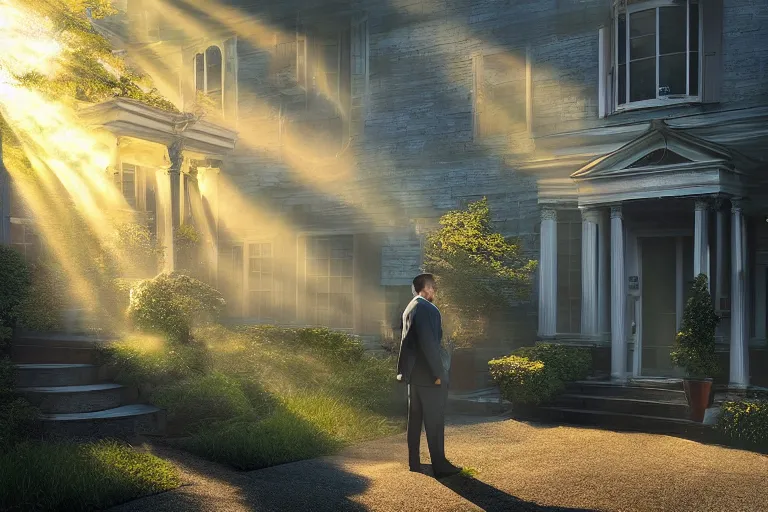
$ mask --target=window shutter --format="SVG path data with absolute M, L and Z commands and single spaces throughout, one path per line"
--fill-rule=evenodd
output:
M 702 13 L 702 102 L 707 103 L 719 102 L 721 93 L 723 64 L 722 53 L 723 21 L 723 0 L 705 0 L 701 3 Z
M 599 118 L 603 118 L 613 112 L 613 72 L 612 45 L 611 30 L 605 27 L 599 28 L 598 43 L 599 59 L 598 72 L 599 76 L 598 91 L 598 110 Z

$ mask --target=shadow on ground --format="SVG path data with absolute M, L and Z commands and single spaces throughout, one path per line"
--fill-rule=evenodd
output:
M 153 453 L 177 465 L 182 470 L 184 483 L 181 488 L 166 493 L 146 497 L 112 508 L 111 512 L 159 512 L 260 511 L 310 510 L 317 511 L 363 511 L 368 509 L 351 500 L 352 496 L 362 494 L 370 485 L 369 479 L 347 472 L 326 458 L 287 464 L 250 472 L 240 472 L 223 465 L 202 459 L 163 444 L 151 447 Z M 296 472 L 294 464 L 302 464 L 302 472 Z
M 591 509 L 568 508 L 549 506 L 544 506 L 518 498 L 481 481 L 475 478 L 469 478 L 459 475 L 440 480 L 442 484 L 463 498 L 487 512 L 504 511 L 539 512 L 596 512 Z

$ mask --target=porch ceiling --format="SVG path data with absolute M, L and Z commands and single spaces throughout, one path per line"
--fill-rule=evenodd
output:
M 185 149 L 202 155 L 223 157 L 235 148 L 237 133 L 231 130 L 203 120 L 195 120 L 184 114 L 169 113 L 146 105 L 138 101 L 124 98 L 117 98 L 103 103 L 83 108 L 79 112 L 81 119 L 93 126 L 102 127 L 117 136 L 131 137 L 168 146 L 181 137 L 184 141 Z

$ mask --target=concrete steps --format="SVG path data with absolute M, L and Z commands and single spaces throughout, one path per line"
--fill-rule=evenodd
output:
M 681 381 L 672 379 L 664 380 L 647 379 L 623 384 L 614 383 L 607 381 L 584 381 L 571 384 L 564 393 L 556 398 L 551 404 L 531 409 L 530 414 L 533 418 L 553 422 L 583 425 L 622 430 L 701 437 L 713 435 L 712 427 L 688 420 L 689 411 Z
M 17 370 L 16 383 L 18 392 L 40 409 L 43 431 L 48 436 L 69 438 L 97 438 L 106 437 L 129 438 L 139 434 L 161 434 L 165 432 L 165 411 L 153 406 L 133 403 L 137 396 L 136 390 L 106 381 L 106 373 L 98 365 L 99 358 L 98 349 L 100 345 L 110 341 L 81 336 L 65 335 L 48 335 L 44 336 L 25 336 L 14 340 L 10 351 Z
M 16 365 L 16 385 L 20 387 L 45 386 L 74 386 L 85 385 L 99 381 L 99 369 L 96 365 L 90 364 L 28 364 L 20 363 Z
M 446 410 L 448 414 L 485 416 L 501 414 L 509 410 L 511 404 L 502 398 L 497 388 L 486 388 L 475 391 L 469 392 L 449 392 Z
M 46 414 L 59 413 L 77 413 L 101 411 L 120 407 L 123 403 L 126 388 L 118 384 L 105 383 L 107 384 L 95 384 L 72 386 L 57 386 L 25 387 L 16 389 L 32 404 L 39 408 L 41 412 Z

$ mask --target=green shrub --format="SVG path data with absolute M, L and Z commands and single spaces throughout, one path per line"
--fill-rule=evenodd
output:
M 135 326 L 146 332 L 164 334 L 169 340 L 185 343 L 189 341 L 192 327 L 217 320 L 226 303 L 220 293 L 208 285 L 186 275 L 175 273 L 163 273 L 152 279 L 144 281 L 135 288 L 130 300 L 129 315 Z
M 26 294 L 31 282 L 29 269 L 23 257 L 16 250 L 4 245 L 0 245 L 0 325 L 7 327 L 13 327 L 17 319 L 18 309 Z
M 115 373 L 115 380 L 123 384 L 136 386 L 145 385 L 150 387 L 172 383 L 209 372 L 212 367 L 211 357 L 205 345 L 194 340 L 184 345 L 180 344 L 164 342 L 154 338 L 138 336 L 135 336 L 100 348 L 102 362 L 109 365 Z
M 11 398 L 0 402 L 0 453 L 4 452 L 21 442 L 35 436 L 38 430 L 38 411 L 22 398 Z
M 90 444 L 56 444 L 47 443 L 23 443 L 0 456 L 0 510 L 79 511 L 100 510 L 145 495 L 168 490 L 180 486 L 180 481 L 176 469 L 169 463 L 149 454 L 136 451 L 126 445 L 115 442 L 102 442 Z
M 533 361 L 525 357 L 512 355 L 489 361 L 491 376 L 499 387 L 503 397 L 514 404 L 527 404 L 536 405 L 551 400 L 562 387 L 562 381 L 555 376 L 553 372 L 546 371 L 545 364 L 540 361 Z
M 694 379 L 707 378 L 713 378 L 720 372 L 715 351 L 715 330 L 720 320 L 715 311 L 708 287 L 708 280 L 706 274 L 699 274 L 695 279 L 691 296 L 685 306 L 680 332 L 676 336 L 673 349 L 670 355 L 674 365 L 685 370 L 687 376 Z
M 67 295 L 68 283 L 64 272 L 58 265 L 39 262 L 31 266 L 31 283 L 19 306 L 19 321 L 25 328 L 36 331 L 55 331 L 63 327 L 62 315 L 69 303 Z
M 768 449 L 768 400 L 752 399 L 733 401 L 723 403 L 716 427 L 724 436 L 733 441 L 741 444 Z
M 540 361 L 544 363 L 546 371 L 551 371 L 560 380 L 564 382 L 571 382 L 581 380 L 590 375 L 592 371 L 592 357 L 590 349 L 552 344 L 539 344 L 531 347 L 522 347 L 512 352 L 513 355 L 525 357 L 533 361 Z
M 215 421 L 226 420 L 249 414 L 252 410 L 250 402 L 237 380 L 219 373 L 213 373 L 205 376 L 190 378 L 168 386 L 157 389 L 152 395 L 152 401 L 158 406 L 167 409 L 169 427 L 173 432 L 190 433 L 197 431 L 201 425 Z
M 239 331 L 251 337 L 254 342 L 275 345 L 291 345 L 305 348 L 316 354 L 328 359 L 349 363 L 360 360 L 364 354 L 364 347 L 358 338 L 349 334 L 324 328 L 289 329 L 279 327 L 258 325 L 260 326 L 249 326 L 239 327 Z

